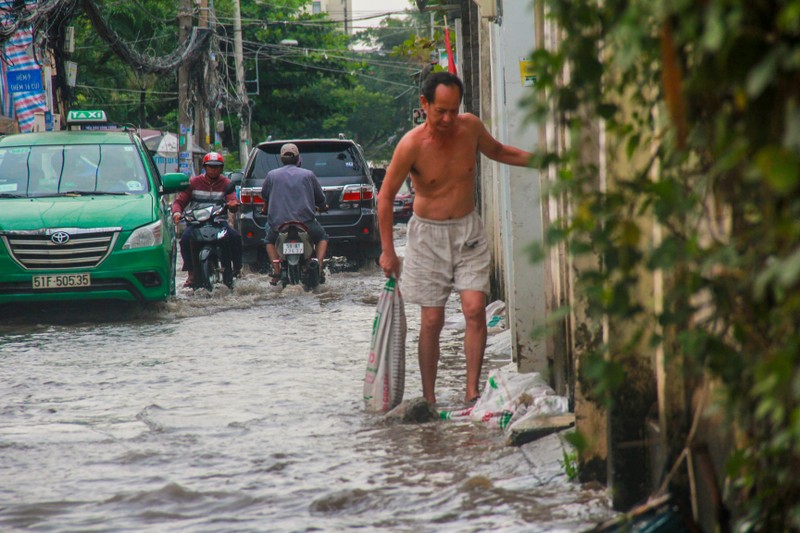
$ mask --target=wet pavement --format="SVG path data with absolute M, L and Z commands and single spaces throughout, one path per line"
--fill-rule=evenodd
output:
M 607 494 L 569 481 L 564 473 L 562 445 L 557 435 L 517 448 L 506 446 L 503 432 L 465 421 L 441 421 L 418 425 L 391 424 L 363 409 L 361 395 L 374 311 L 384 279 L 377 267 L 369 266 L 358 272 L 332 272 L 318 293 L 307 293 L 297 286 L 279 290 L 269 285 L 267 275 L 250 274 L 231 291 L 222 288 L 212 293 L 183 291 L 167 304 L 143 307 L 108 304 L 21 307 L 0 320 L 0 531 L 339 531 L 358 528 L 367 531 L 579 531 L 611 516 Z M 458 406 L 463 396 L 464 364 L 459 330 L 445 331 L 437 392 L 441 407 Z M 419 397 L 421 388 L 415 357 L 419 309 L 408 305 L 406 398 Z M 484 372 L 509 363 L 508 353 L 488 354 Z M 447 313 L 458 314 L 457 298 L 452 299 Z

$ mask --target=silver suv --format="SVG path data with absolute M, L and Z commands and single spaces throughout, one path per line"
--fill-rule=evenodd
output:
M 379 257 L 381 250 L 376 207 L 376 189 L 367 162 L 359 145 L 352 140 L 340 139 L 287 139 L 262 142 L 251 151 L 243 175 L 241 190 L 241 205 L 237 217 L 237 224 L 243 240 L 243 260 L 259 271 L 266 272 L 267 265 L 264 239 L 268 228 L 266 218 L 260 213 L 264 203 L 260 193 L 263 182 L 268 172 L 282 166 L 279 156 L 280 147 L 286 143 L 294 143 L 299 147 L 301 166 L 314 172 L 325 194 L 329 211 L 317 216 L 329 237 L 328 256 L 344 256 L 350 261 L 360 266 Z

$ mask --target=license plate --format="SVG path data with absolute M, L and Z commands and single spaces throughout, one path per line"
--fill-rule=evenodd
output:
M 303 242 L 288 242 L 283 244 L 283 254 L 303 254 Z
M 32 283 L 33 289 L 46 289 L 63 288 L 86 287 L 91 285 L 91 278 L 89 273 L 82 274 L 45 275 L 32 276 Z

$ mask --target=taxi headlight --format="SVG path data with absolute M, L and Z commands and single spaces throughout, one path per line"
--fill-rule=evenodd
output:
M 140 227 L 134 230 L 123 246 L 122 249 L 132 249 L 156 246 L 162 244 L 163 240 L 163 230 L 161 221 L 159 221 Z

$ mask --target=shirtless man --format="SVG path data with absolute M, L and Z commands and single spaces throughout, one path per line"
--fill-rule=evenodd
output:
M 435 384 L 440 354 L 439 340 L 444 321 L 444 306 L 453 287 L 459 291 L 466 324 L 464 344 L 467 371 L 465 402 L 472 402 L 480 396 L 479 382 L 487 337 L 485 313 L 486 297 L 489 291 L 490 252 L 482 222 L 475 211 L 475 174 L 478 151 L 495 161 L 525 167 L 533 154 L 501 143 L 492 137 L 478 117 L 468 113 L 458 114 L 464 87 L 459 78 L 447 72 L 437 72 L 428 76 L 423 83 L 420 102 L 427 115 L 426 122 L 406 133 L 397 145 L 379 194 L 378 212 L 382 251 L 380 264 L 386 276 L 400 275 L 400 262 L 393 246 L 393 199 L 403 180 L 410 174 L 415 191 L 414 214 L 408 224 L 402 283 L 404 300 L 421 305 L 421 320 L 418 354 L 424 399 L 435 406 Z

